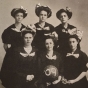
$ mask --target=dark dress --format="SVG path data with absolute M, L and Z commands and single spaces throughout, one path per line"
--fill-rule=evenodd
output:
M 48 53 L 44 52 L 42 53 L 38 59 L 39 70 L 41 83 L 40 88 L 42 88 L 41 85 L 42 85 L 46 88 L 47 88 L 46 84 L 47 80 L 47 79 L 44 75 L 44 70 L 46 66 L 51 65 L 55 66 L 58 70 L 60 76 L 62 76 L 63 72 L 63 63 L 62 56 L 58 53 L 54 51 L 53 54 L 54 57 L 56 54 L 56 59 L 51 60 L 46 57 L 46 54 Z M 54 85 L 51 83 L 50 87 L 49 85 L 48 88 L 60 88 L 61 82 L 58 83 Z M 48 80 L 49 82 L 49 79 Z M 50 81 L 51 81 L 51 80 L 50 79 Z
M 45 23 L 44 29 L 46 29 L 47 26 L 48 28 L 48 30 L 40 30 L 42 29 L 37 22 L 35 25 L 37 29 L 36 30 L 36 34 L 34 39 L 33 44 L 36 48 L 40 50 L 44 50 L 45 48 L 45 44 L 44 43 L 46 35 L 44 34 L 52 33 L 54 30 L 54 26 L 53 26 L 50 24 L 46 22 Z
M 17 28 L 15 26 L 15 24 L 13 24 L 6 29 L 4 31 L 2 34 L 2 42 L 5 44 L 9 44 L 12 46 L 8 49 L 7 49 L 4 59 L 3 64 L 5 61 L 5 64 L 8 64 L 9 62 L 9 57 L 10 59 L 14 48 L 18 47 L 23 45 L 23 41 L 21 35 L 21 29 L 22 31 L 25 27 L 22 23 L 22 26 L 19 32 L 18 32 L 13 29 Z M 9 68 L 8 65 L 7 67 Z M 1 72 L 0 75 L 2 74 Z
M 1 71 L 1 75 L 0 73 L 1 77 L 2 85 L 6 88 L 12 88 L 13 86 L 13 81 L 14 81 L 13 77 L 13 73 L 14 69 L 13 68 L 15 64 L 14 63 L 13 54 L 14 56 L 13 52 L 9 51 L 11 50 L 9 48 L 8 51 L 6 54 L 2 64 Z
M 59 44 L 59 46 L 58 51 L 63 53 L 64 50 L 65 52 L 68 48 L 68 37 L 70 34 L 63 31 L 63 30 L 68 31 L 68 29 L 71 30 L 77 27 L 74 26 L 69 24 L 68 25 L 67 29 L 66 27 L 65 29 L 61 23 L 60 26 L 59 24 L 56 28 L 55 26 L 55 30 L 58 35 L 58 40 L 56 48 Z
M 22 46 L 23 42 L 21 36 L 21 30 L 26 27 L 22 24 L 22 26 L 20 30 L 20 32 L 18 32 L 14 30 L 12 30 L 16 28 L 15 25 L 16 24 L 13 24 L 6 29 L 4 31 L 2 34 L 2 39 L 3 43 L 7 44 L 11 44 L 11 48 L 15 48 L 21 46 Z
M 64 78 L 66 78 L 68 80 L 72 80 L 78 77 L 82 72 L 86 72 L 87 71 L 86 64 L 87 63 L 86 60 L 88 59 L 87 55 L 83 52 L 77 49 L 74 53 L 74 55 L 77 54 L 80 56 L 78 58 L 73 56 L 66 56 L 64 60 L 64 74 L 63 72 Z M 83 78 L 77 82 L 74 83 L 69 85 L 70 84 L 63 84 L 63 88 L 88 88 L 88 84 L 85 76 L 84 78 Z
M 22 47 L 18 48 L 14 50 L 12 58 L 10 56 L 10 62 L 6 63 L 7 64 L 3 63 L 2 72 L 2 84 L 6 83 L 8 85 L 4 85 L 8 88 L 35 88 L 35 85 L 34 84 L 37 78 L 37 53 L 35 48 L 34 47 L 29 55 L 28 55 L 24 49 L 25 48 Z M 27 75 L 32 75 L 32 74 L 34 75 L 34 79 L 31 81 L 30 82 L 26 80 Z M 5 67 L 7 66 L 9 65 L 9 67 Z M 11 72 L 10 70 L 11 68 Z

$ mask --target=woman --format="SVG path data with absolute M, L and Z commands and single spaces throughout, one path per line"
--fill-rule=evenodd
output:
M 63 73 L 65 80 L 66 81 L 62 83 L 65 83 L 63 84 L 63 88 L 88 88 L 88 84 L 86 78 L 86 73 L 87 69 L 86 64 L 87 62 L 86 61 L 88 58 L 86 54 L 80 50 L 79 50 L 77 46 L 80 40 L 79 39 L 77 35 L 70 35 L 68 39 L 69 44 L 69 48 L 66 54 L 64 61 L 64 75 Z
M 50 35 L 54 30 L 54 26 L 53 26 L 45 21 L 48 19 L 46 18 L 50 18 L 52 14 L 52 13 L 51 9 L 47 6 L 42 6 L 39 4 L 37 5 L 36 6 L 35 12 L 38 17 L 39 17 L 39 23 L 38 21 L 35 25 L 36 27 L 36 35 L 34 41 L 33 40 L 34 44 L 33 42 L 34 46 L 35 46 L 40 50 L 44 50 L 45 46 L 44 48 L 44 42 L 45 36 Z
M 15 23 L 10 26 L 4 30 L 4 32 L 2 34 L 2 40 L 4 44 L 4 48 L 6 52 L 8 49 L 8 48 L 12 47 L 10 48 L 15 48 L 21 46 L 23 43 L 21 37 L 21 30 L 22 30 L 26 27 L 21 23 L 23 19 L 27 16 L 27 12 L 22 6 L 19 8 L 14 8 L 11 12 L 11 16 L 15 19 Z
M 44 53 L 44 50 L 40 55 L 38 59 L 39 65 L 38 63 L 39 67 L 40 79 L 39 78 L 40 83 L 39 87 L 40 85 L 40 88 L 42 88 L 44 86 L 46 88 L 46 87 L 51 88 L 60 88 L 60 84 L 61 78 L 63 71 L 63 63 L 61 55 L 53 50 L 54 46 L 54 42 L 53 38 L 52 38 L 48 36 L 47 36 L 45 40 L 45 45 L 46 49 Z M 52 73 L 53 75 L 51 77 L 51 78 L 48 78 L 50 75 L 51 74 L 50 69 L 53 69 Z M 56 78 L 52 78 L 54 75 L 55 77 Z M 56 67 L 57 69 L 59 71 L 56 71 Z M 49 68 L 46 67 L 49 66 Z M 52 67 L 55 66 L 55 68 Z M 47 68 L 46 70 L 44 69 Z M 45 75 L 46 73 L 46 77 Z
M 37 76 L 36 78 L 37 72 L 37 60 L 36 56 L 37 58 L 36 50 L 31 44 L 33 40 L 35 35 L 35 31 L 32 29 L 28 27 L 23 31 L 22 32 L 22 38 L 24 42 L 24 45 L 21 47 L 15 49 L 11 58 L 10 57 L 10 61 L 8 65 L 6 66 L 5 62 L 3 65 L 4 66 L 4 70 L 2 66 L 2 82 L 3 84 L 7 84 L 8 85 L 3 85 L 7 88 L 35 88 L 34 84 L 36 80 Z M 9 68 L 6 67 L 9 66 Z M 7 78 L 6 76 L 7 74 Z
M 79 35 L 80 33 L 76 28 L 75 26 L 71 25 L 68 23 L 69 19 L 71 19 L 72 15 L 72 12 L 70 8 L 66 7 L 66 9 L 59 9 L 61 10 L 57 11 L 56 15 L 57 17 L 61 22 L 61 24 L 56 27 L 55 26 L 55 30 L 58 35 L 58 42 L 57 46 L 60 48 L 57 49 L 61 52 L 66 51 L 68 48 L 68 44 L 67 40 L 69 35 L 70 35 L 76 31 L 78 31 Z M 81 40 L 81 39 L 80 38 L 80 40 Z M 58 46 L 58 45 L 59 45 L 60 46 Z M 80 49 L 80 46 L 79 47 Z
M 11 56 L 13 49 L 17 47 L 24 45 L 23 44 L 21 36 L 21 30 L 22 30 L 26 27 L 21 23 L 23 19 L 27 16 L 27 12 L 22 6 L 19 8 L 14 8 L 11 12 L 11 16 L 15 19 L 15 23 L 10 26 L 4 30 L 4 32 L 2 34 L 2 40 L 4 44 L 4 48 L 6 52 L 6 54 L 4 58 L 4 62 L 3 63 L 5 62 L 6 64 L 9 63 L 9 59 Z

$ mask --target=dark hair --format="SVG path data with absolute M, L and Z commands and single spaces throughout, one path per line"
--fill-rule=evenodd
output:
M 68 39 L 73 38 L 75 38 L 79 43 L 79 39 L 77 35 L 75 33 L 74 35 L 70 35 L 69 34 Z
M 46 36 L 45 38 L 45 42 L 47 39 L 52 39 L 52 40 L 55 45 L 55 39 L 54 38 L 50 36 Z
M 27 15 L 27 12 L 26 14 L 25 10 L 18 8 L 20 9 L 13 9 L 11 12 L 11 16 L 15 18 L 16 14 L 19 13 L 23 13 L 23 17 L 24 19 Z
M 36 33 L 33 31 L 31 31 L 33 30 L 29 28 L 25 28 L 27 29 L 21 32 L 23 33 L 21 34 L 23 38 L 25 35 L 25 34 L 29 33 L 33 35 L 33 37 L 34 37 Z
M 59 20 L 60 18 L 61 13 L 65 12 L 68 16 L 69 20 L 72 16 L 72 12 L 68 12 L 70 11 L 63 9 L 59 9 L 61 10 L 57 11 L 56 16 Z
M 81 50 L 79 49 L 81 49 L 80 45 L 80 41 L 77 35 L 69 35 L 68 40 L 68 42 L 70 38 L 75 38 L 77 40 L 78 44 L 77 45 L 77 49 Z
M 36 8 L 35 11 L 36 15 L 39 17 L 41 11 L 46 11 L 47 13 L 48 18 L 51 17 L 52 13 L 51 9 L 48 7 L 41 6 L 41 7 Z

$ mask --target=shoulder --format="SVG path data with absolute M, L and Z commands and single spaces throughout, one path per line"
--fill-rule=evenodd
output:
M 37 28 L 38 25 L 38 22 L 34 24 Z
M 56 29 L 62 27 L 62 24 L 60 24 L 55 27 Z
M 38 57 L 42 60 L 46 60 L 44 59 L 46 55 L 46 51 L 42 51 L 40 52 L 39 50 L 38 55 Z
M 23 48 L 24 47 L 16 47 L 18 48 L 14 48 L 13 52 L 12 50 L 13 54 L 13 58 L 18 58 L 21 54 L 19 53 L 23 53 L 24 55 L 25 52 Z
M 34 52 L 38 52 L 38 49 L 34 46 L 32 46 L 32 48 Z
M 8 31 L 8 32 L 12 29 L 10 28 L 14 28 L 16 26 L 13 24 L 11 25 L 5 29 L 3 33 Z
M 13 24 L 11 25 L 4 30 L 2 34 L 3 35 L 5 33 L 7 33 L 11 31 L 11 28 L 14 28 L 16 26 Z
M 38 22 L 34 24 L 36 28 L 40 28 L 39 23 Z
M 54 50 L 54 55 L 55 55 L 60 58 L 62 58 L 62 55 L 59 53 L 55 51 Z
M 23 47 L 16 47 L 18 48 L 14 48 L 13 52 L 19 52 L 23 51 Z
M 49 27 L 52 33 L 54 30 L 54 26 L 52 24 L 45 22 L 45 27 Z
M 4 30 L 10 30 L 10 29 L 15 27 L 15 25 L 13 24 L 11 25 Z
M 53 28 L 55 27 L 51 24 L 46 22 L 45 22 L 45 25 Z
M 76 28 L 76 27 L 70 24 L 68 24 L 68 28 L 72 29 L 75 28 Z
M 83 58 L 87 63 L 88 61 L 88 57 L 86 53 L 80 50 L 79 53 L 81 58 Z
M 59 31 L 62 30 L 63 26 L 62 28 L 62 24 L 59 24 L 59 25 L 55 27 L 55 31 Z
M 25 28 L 26 27 L 23 23 L 22 26 L 22 28 Z
M 87 54 L 84 52 L 80 50 L 79 53 L 82 55 L 87 57 Z
M 12 31 L 11 30 L 13 29 L 10 29 L 15 27 L 15 25 L 13 24 L 11 25 L 3 31 L 2 35 L 1 36 L 1 37 L 3 41 L 3 43 L 8 43 L 6 42 L 10 41 L 11 36 L 9 35 L 12 35 Z
M 54 51 L 55 55 L 56 55 L 57 61 L 58 63 L 62 63 L 64 59 L 62 55 L 59 53 Z

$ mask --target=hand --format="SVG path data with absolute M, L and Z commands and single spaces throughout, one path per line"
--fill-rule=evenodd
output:
M 68 84 L 72 84 L 76 82 L 75 80 L 68 80 Z
M 73 30 L 69 29 L 68 28 L 68 32 L 71 36 L 72 35 L 76 34 L 77 30 L 76 28 L 71 29 Z
M 87 69 L 88 67 L 88 62 L 86 65 Z
M 58 40 L 58 34 L 56 32 L 52 32 L 52 36 L 55 37 L 56 40 Z
M 59 76 L 58 79 L 53 82 L 52 83 L 52 84 L 56 84 L 61 81 L 61 76 Z
M 11 46 L 11 44 L 8 44 L 8 48 L 12 47 Z
M 11 47 L 11 44 L 4 44 L 3 46 L 5 50 L 6 52 L 7 50 L 7 49 Z
M 27 78 L 25 78 L 29 81 L 32 81 L 34 79 L 34 75 L 27 75 Z
M 66 80 L 63 76 L 62 78 L 62 82 L 63 84 L 67 84 L 68 83 L 67 78 Z
M 88 71 L 87 69 L 86 76 L 88 82 Z
M 47 86 L 51 85 L 51 83 L 47 82 L 46 84 Z

